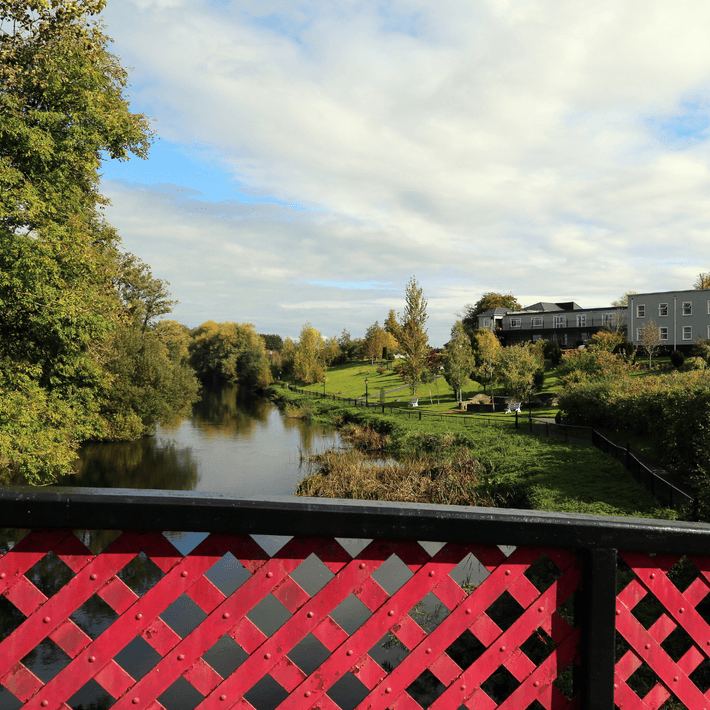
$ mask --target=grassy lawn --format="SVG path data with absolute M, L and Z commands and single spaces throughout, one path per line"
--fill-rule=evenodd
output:
M 389 407 L 405 409 L 410 408 L 411 393 L 409 388 L 395 372 L 388 370 L 382 373 L 377 372 L 379 364 L 371 365 L 369 361 L 358 361 L 328 368 L 326 375 L 325 393 L 348 399 L 364 399 L 367 391 L 369 403 L 380 402 L 380 390 L 385 389 L 385 404 Z M 431 412 L 459 412 L 458 402 L 452 389 L 443 377 L 439 377 L 434 383 L 421 383 L 417 388 L 415 396 L 419 399 L 418 407 Z M 469 379 L 463 389 L 463 399 L 467 400 L 484 391 L 483 385 Z M 547 376 L 541 393 L 555 393 L 561 385 L 555 372 L 551 371 Z M 554 418 L 558 410 L 556 407 L 534 407 L 533 416 Z M 323 383 L 304 385 L 294 382 L 296 386 L 307 391 L 322 394 L 324 390 Z M 496 387 L 493 393 L 502 395 L 502 388 Z M 492 416 L 505 416 L 501 411 Z M 365 379 L 368 380 L 366 389 Z
M 442 412 L 454 410 L 458 408 L 454 393 L 443 377 L 438 378 L 433 384 L 421 383 L 416 390 L 416 394 L 412 395 L 409 388 L 397 373 L 391 370 L 386 370 L 382 373 L 377 372 L 379 364 L 371 365 L 369 361 L 358 361 L 328 368 L 326 375 L 325 394 L 352 399 L 365 398 L 367 390 L 369 402 L 380 402 L 380 390 L 385 390 L 385 403 L 389 406 L 408 409 L 410 400 L 414 396 L 419 398 L 419 406 L 433 411 Z M 482 386 L 475 382 L 470 381 L 464 389 L 464 398 L 469 398 L 482 391 Z M 296 384 L 300 388 L 318 393 L 324 393 L 323 383 L 304 385 Z

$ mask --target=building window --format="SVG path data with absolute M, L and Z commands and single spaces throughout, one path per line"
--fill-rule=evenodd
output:
M 645 317 L 645 305 L 637 305 L 636 310 L 636 314 L 638 318 L 642 318 Z
M 535 328 L 542 328 L 543 326 L 543 318 L 538 316 L 536 317 L 532 317 L 531 322 L 532 327 Z
M 586 323 L 586 315 L 584 314 L 580 314 L 576 316 L 577 323 L 577 327 L 585 327 Z
M 684 316 L 688 316 L 692 314 L 692 302 L 683 302 L 682 307 L 682 315 Z
M 607 313 L 603 314 L 602 319 L 603 325 L 613 325 L 614 321 L 614 314 L 612 313 Z
M 556 316 L 558 315 L 554 316 L 554 327 L 557 328 L 562 328 L 566 327 L 566 316 Z
M 483 321 L 483 327 L 486 328 L 490 328 L 490 319 L 488 318 L 484 318 Z
M 658 307 L 660 317 L 664 317 L 668 316 L 668 304 L 666 303 L 660 303 Z
M 710 300 L 708 300 L 708 313 L 710 316 Z
M 692 326 L 683 326 L 683 340 L 692 340 Z
M 534 343 L 535 342 L 539 341 L 542 337 L 543 336 L 539 333 L 536 333 L 534 334 L 532 339 Z
M 561 336 L 561 345 L 566 346 L 567 344 L 567 333 L 563 333 Z
M 660 327 L 659 330 L 659 340 L 662 341 L 667 341 L 668 339 L 668 328 L 666 327 Z
M 641 341 L 642 337 L 642 329 L 637 328 L 636 331 L 636 341 Z
M 510 321 L 510 327 L 513 328 L 521 328 L 521 324 L 522 320 L 521 318 L 511 318 Z

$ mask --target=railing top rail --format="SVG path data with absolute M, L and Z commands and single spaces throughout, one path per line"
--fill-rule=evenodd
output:
M 632 550 L 706 555 L 710 549 L 710 524 L 524 510 L 283 496 L 264 498 L 241 498 L 215 493 L 126 489 L 82 489 L 7 487 L 0 490 L 0 526 L 18 528 L 124 529 L 244 533 L 259 534 L 401 539 L 575 548 Z

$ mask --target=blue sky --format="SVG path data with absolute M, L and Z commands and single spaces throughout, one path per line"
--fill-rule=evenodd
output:
M 151 116 L 158 137 L 147 161 L 105 162 L 101 189 L 112 201 L 106 216 L 119 230 L 126 249 L 143 258 L 179 301 L 173 316 L 193 327 L 208 319 L 253 322 L 259 331 L 296 337 L 307 321 L 330 337 L 345 329 L 360 337 L 373 322 L 404 308 L 404 285 L 415 275 L 427 296 L 431 343 L 443 345 L 459 312 L 487 291 L 512 292 L 523 303 L 573 300 L 586 307 L 603 306 L 630 289 L 640 292 L 691 287 L 697 273 L 710 270 L 710 151 L 710 48 L 704 30 L 710 20 L 710 6 L 697 0 L 673 4 L 648 0 L 642 5 L 604 0 L 592 4 L 555 0 L 482 0 L 476 4 L 453 0 L 362 0 L 356 3 L 200 0 L 110 0 L 102 16 L 114 52 L 129 69 L 132 107 Z

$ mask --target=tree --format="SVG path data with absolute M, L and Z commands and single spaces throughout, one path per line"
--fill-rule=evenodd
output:
M 266 355 L 263 339 L 257 333 L 253 325 L 249 323 L 242 324 L 231 322 L 218 323 L 208 321 L 192 331 L 192 341 L 190 345 L 190 361 L 198 376 L 204 383 L 238 383 L 248 388 L 265 387 L 271 383 L 270 362 Z
M 430 349 L 427 360 L 426 370 L 422 378 L 429 384 L 430 403 L 433 404 L 431 389 L 431 384 L 434 383 L 437 394 L 437 404 L 440 404 L 440 400 L 438 386 L 438 380 L 442 373 L 442 367 L 443 358 L 442 354 L 433 349 Z
M 588 344 L 601 350 L 605 350 L 611 353 L 620 345 L 624 342 L 624 335 L 618 331 L 610 332 L 601 330 L 595 333 L 588 339 Z
M 398 321 L 398 331 L 397 340 L 401 349 L 405 356 L 405 360 L 402 366 L 402 376 L 408 383 L 413 396 L 416 392 L 417 386 L 426 370 L 429 348 L 426 328 L 424 327 L 428 317 L 426 312 L 427 302 L 423 295 L 423 289 L 419 286 L 415 277 L 411 277 L 405 289 L 405 309 Z
M 374 364 L 374 360 L 383 357 L 384 351 L 397 348 L 397 341 L 390 333 L 385 331 L 377 321 L 367 329 L 365 337 L 361 344 L 362 353 L 366 357 L 371 359 L 371 364 Z
M 611 301 L 611 305 L 617 307 L 622 308 L 626 308 L 628 305 L 628 297 L 637 293 L 635 290 L 625 292 L 622 296 L 615 300 Z
M 293 372 L 296 378 L 302 382 L 309 384 L 322 381 L 325 374 L 325 366 L 323 356 L 325 344 L 321 334 L 307 322 L 302 328 L 299 341 L 295 348 Z
M 694 289 L 703 290 L 710 289 L 710 272 L 704 272 L 699 274 L 694 285 Z
M 444 376 L 447 382 L 453 389 L 458 402 L 462 402 L 462 389 L 464 384 L 470 376 L 475 366 L 475 359 L 469 338 L 465 331 L 462 323 L 459 319 L 452 328 L 450 340 L 445 347 L 443 358 Z
M 283 341 L 280 335 L 276 334 L 260 334 L 264 342 L 266 350 L 280 352 L 283 348 Z
M 662 344 L 660 338 L 660 329 L 655 323 L 653 319 L 650 319 L 644 327 L 640 331 L 640 343 L 648 356 L 649 360 L 649 370 L 651 369 L 652 357 L 657 354 Z
M 516 298 L 511 294 L 503 294 L 495 292 L 486 292 L 482 296 L 474 305 L 468 304 L 464 306 L 464 313 L 462 319 L 464 327 L 470 331 L 478 329 L 478 315 L 494 308 L 504 308 L 513 311 L 518 311 L 522 308 Z
M 26 433 L 43 429 L 43 437 L 26 437 L 26 446 L 17 445 L 11 458 L 0 455 L 0 468 L 10 469 L 36 483 L 70 471 L 69 464 L 80 441 L 103 437 L 107 430 L 100 412 L 113 381 L 106 365 L 114 332 L 122 326 L 123 311 L 113 279 L 120 273 L 117 235 L 100 214 L 107 201 L 98 191 L 101 156 L 125 160 L 131 153 L 145 158 L 152 135 L 146 117 L 131 113 L 125 96 L 126 75 L 117 58 L 105 51 L 109 40 L 92 18 L 104 8 L 105 0 L 4 1 L 0 3 L 0 401 L 25 402 L 23 422 Z M 0 450 L 14 438 L 12 416 L 0 420 Z
M 509 394 L 517 401 L 522 401 L 530 396 L 534 389 L 535 373 L 541 368 L 543 364 L 540 352 L 531 342 L 502 348 L 498 354 L 497 365 L 499 377 L 505 386 Z
M 384 323 L 384 330 L 391 335 L 396 339 L 399 331 L 399 325 L 396 314 L 394 309 L 390 309 L 387 317 Z
M 484 386 L 484 393 L 486 388 L 486 382 L 492 387 L 496 379 L 496 364 L 499 353 L 502 347 L 499 341 L 493 333 L 484 329 L 480 329 L 476 331 L 474 338 L 474 353 L 476 364 L 475 371 Z
M 338 339 L 338 344 L 341 351 L 341 355 L 339 359 L 340 364 L 344 364 L 348 360 L 354 359 L 359 346 L 359 341 L 356 339 L 352 339 L 351 334 L 344 328 Z

